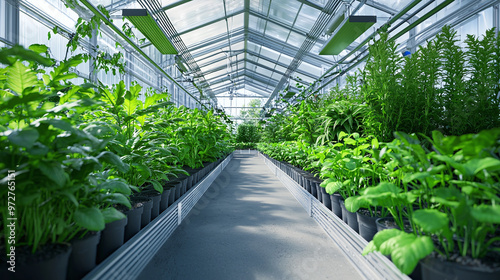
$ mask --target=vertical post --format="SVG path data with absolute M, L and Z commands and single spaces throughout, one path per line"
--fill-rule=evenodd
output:
M 89 54 L 90 52 L 89 67 L 89 80 L 93 83 L 97 83 L 98 78 L 97 77 L 97 73 L 98 73 L 97 69 L 95 69 L 96 64 L 96 60 L 95 58 L 97 54 L 97 30 L 93 28 L 92 34 L 92 38 L 90 39 Z
M 7 0 L 5 4 L 5 22 L 4 20 L 5 28 L 5 36 L 8 41 L 13 45 L 20 43 L 19 36 L 20 32 L 19 27 L 19 17 L 20 19 L 19 10 L 19 0 Z
M 125 52 L 126 64 L 125 83 L 126 85 L 130 85 L 132 81 L 132 74 L 134 65 L 133 64 L 133 56 L 131 52 L 129 51 L 127 51 Z
M 313 212 L 312 210 L 313 206 L 312 208 L 313 200 L 313 196 L 309 196 L 309 203 L 308 212 L 310 217 L 313 217 Z
M 495 29 L 497 35 L 498 37 L 498 34 L 500 26 L 500 4 L 497 4 L 493 6 L 493 22 L 492 24 Z
M 182 202 L 180 202 L 177 204 L 178 210 L 177 208 L 178 218 L 178 225 L 180 225 L 182 221 Z

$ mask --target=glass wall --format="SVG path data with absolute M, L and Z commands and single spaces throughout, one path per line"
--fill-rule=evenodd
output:
M 68 34 L 73 33 L 78 16 L 73 10 L 66 8 L 63 2 L 59 0 L 0 0 L 0 47 L 15 44 L 17 39 L 19 44 L 27 47 L 32 44 L 44 44 L 49 47 L 50 55 L 57 60 L 63 60 L 66 55 L 66 45 L 69 39 Z M 114 76 L 111 71 L 106 72 L 101 70 L 95 75 L 103 84 L 115 84 L 121 80 L 138 82 L 144 89 L 151 87 L 161 91 L 167 89 L 176 105 L 183 105 L 193 108 L 198 107 L 198 102 L 188 96 L 185 90 L 181 89 L 137 52 L 130 47 L 125 46 L 126 50 L 116 45 L 115 34 L 104 29 L 103 34 L 96 39 L 100 50 L 113 54 L 120 51 L 124 54 L 126 64 L 127 74 L 120 74 L 117 70 Z M 172 77 L 181 76 L 177 69 L 173 68 L 174 59 L 167 59 L 167 55 L 162 55 L 153 45 L 142 49 L 153 61 L 166 69 L 171 69 Z M 74 71 L 83 79 L 90 79 L 90 73 L 93 65 L 88 61 L 79 65 Z M 68 56 L 84 52 L 88 54 L 90 42 L 85 41 L 82 46 L 74 52 L 69 51 Z M 51 39 L 48 38 L 48 33 L 56 26 L 62 30 L 61 34 L 51 34 Z M 117 27 L 121 28 L 122 19 L 114 21 Z M 14 22 L 18 22 L 19 30 L 15 30 Z M 18 19 L 15 18 L 17 10 L 19 11 Z M 16 9 L 16 2 L 20 8 Z

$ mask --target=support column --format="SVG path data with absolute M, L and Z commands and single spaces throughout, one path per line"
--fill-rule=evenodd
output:
M 89 78 L 90 82 L 95 83 L 97 83 L 98 79 L 97 76 L 98 72 L 96 68 L 96 62 L 95 58 L 97 54 L 97 31 L 95 28 L 92 32 L 92 37 L 90 40 L 89 52 L 90 56 L 89 63 Z
M 20 32 L 19 27 L 19 0 L 6 0 L 5 5 L 5 22 L 4 20 L 5 26 L 5 39 L 8 41 L 7 44 L 13 44 L 11 45 L 19 44 L 20 40 L 19 36 Z
M 132 72 L 134 68 L 134 63 L 133 65 L 134 59 L 134 57 L 130 51 L 125 51 L 125 56 L 127 64 L 126 66 L 125 81 L 126 86 L 129 86 L 131 83 L 133 79 L 132 78 Z

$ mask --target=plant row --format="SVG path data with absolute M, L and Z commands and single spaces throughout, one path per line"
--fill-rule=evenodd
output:
M 70 81 L 78 76 L 70 71 L 84 60 L 80 54 L 58 63 L 46 56 L 47 46 L 33 45 L 28 49 L 18 46 L 1 49 L 0 62 L 5 65 L 0 71 L 0 174 L 1 182 L 0 195 L 2 251 L 9 253 L 13 250 L 11 246 L 27 248 L 34 254 L 48 244 L 63 243 L 83 236 L 87 231 L 102 231 L 106 224 L 125 218 L 124 212 L 132 206 L 130 198 L 147 190 L 162 193 L 167 183 L 226 156 L 230 151 L 228 127 L 219 112 L 192 110 L 182 106 L 177 108 L 170 102 L 168 92 L 159 93 L 151 89 L 144 90 L 137 84 L 126 85 L 123 81 L 111 86 L 89 83 L 75 84 Z M 15 229 L 8 227 L 12 219 L 16 219 Z
M 310 180 L 302 181 L 302 185 L 370 242 L 365 249 L 365 254 L 376 251 L 389 256 L 398 268 L 406 274 L 423 272 L 424 279 L 463 277 L 498 277 L 500 270 L 499 198 L 500 184 L 500 113 L 499 108 L 500 44 L 492 28 L 481 39 L 469 35 L 461 46 L 453 30 L 446 26 L 442 32 L 410 56 L 403 57 L 395 51 L 399 47 L 383 33 L 369 48 L 370 54 L 365 68 L 357 74 L 347 77 L 345 88 L 335 87 L 327 94 L 321 96 L 312 91 L 300 93 L 296 105 L 284 100 L 276 106 L 288 109 L 283 113 L 275 114 L 264 123 L 261 142 L 258 147 L 261 152 L 278 161 L 290 164 L 294 174 L 308 171 Z M 457 275 L 430 276 L 430 272 L 451 271 Z M 445 268 L 455 264 L 464 265 L 469 268 Z M 366 230 L 369 223 L 373 229 Z

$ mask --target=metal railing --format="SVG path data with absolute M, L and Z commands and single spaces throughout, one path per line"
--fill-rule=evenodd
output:
M 346 224 L 329 209 L 325 206 L 267 158 L 258 153 L 264 160 L 266 164 L 314 220 L 319 224 L 330 238 L 342 251 L 347 258 L 364 279 L 398 279 L 411 280 L 408 276 L 400 272 L 399 270 L 389 259 L 377 252 L 362 256 L 362 252 L 368 242 Z
M 217 177 L 232 159 L 233 154 L 231 154 L 211 172 L 178 200 L 118 249 L 95 268 L 82 279 L 86 280 L 103 279 L 103 280 L 118 279 L 122 280 L 131 279 L 136 279 L 154 256 L 181 223 Z

